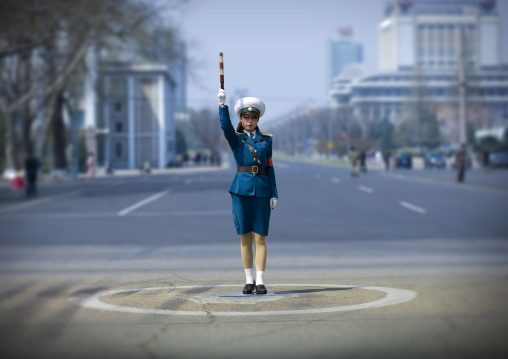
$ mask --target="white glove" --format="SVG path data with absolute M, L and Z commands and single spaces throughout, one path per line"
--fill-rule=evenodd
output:
M 277 204 L 278 198 L 270 198 L 270 207 L 273 211 L 274 209 L 275 208 Z
M 220 106 L 225 105 L 226 101 L 226 94 L 224 90 L 222 89 L 220 89 L 218 95 L 218 102 Z

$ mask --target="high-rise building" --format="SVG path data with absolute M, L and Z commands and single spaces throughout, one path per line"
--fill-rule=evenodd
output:
M 328 40 L 326 51 L 326 88 L 325 88 L 327 96 L 328 96 L 330 90 L 333 86 L 334 78 L 340 74 L 346 66 L 350 64 L 361 63 L 363 60 L 363 49 L 362 45 L 353 41 L 353 29 L 348 27 L 349 28 L 339 28 L 336 37 L 336 38 Z
M 501 61 L 501 34 L 495 0 L 399 0 L 388 3 L 385 9 L 385 19 L 379 24 L 379 73 L 356 78 L 337 77 L 331 93 L 331 104 L 363 129 L 385 119 L 397 125 L 404 121 L 404 111 L 411 107 L 415 108 L 424 106 L 432 112 L 440 123 L 441 135 L 451 142 L 459 142 L 458 119 L 458 78 L 459 62 L 466 64 L 467 100 L 466 117 L 471 126 L 476 129 L 500 127 L 508 127 L 508 69 Z M 459 61 L 461 51 L 463 60 Z

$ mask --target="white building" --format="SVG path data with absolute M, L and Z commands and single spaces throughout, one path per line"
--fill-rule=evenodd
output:
M 465 39 L 467 60 L 475 69 L 482 69 L 500 66 L 500 54 L 501 40 L 498 16 L 494 9 L 495 2 L 491 1 L 465 0 L 421 0 L 409 1 L 398 1 L 398 6 L 388 5 L 386 12 L 386 17 L 379 27 L 379 70 L 383 72 L 411 69 L 418 65 L 423 68 L 432 69 L 456 69 L 458 60 L 460 39 L 459 30 L 463 28 Z
M 134 64 L 130 65 L 111 65 L 103 67 L 101 71 L 104 127 L 109 131 L 105 134 L 104 148 L 105 160 L 110 160 L 116 169 L 121 168 L 136 169 L 141 163 L 150 162 L 151 168 L 164 168 L 175 159 L 175 145 L 176 137 L 174 124 L 175 100 L 175 83 L 169 73 L 167 66 L 159 64 Z
M 405 104 L 417 101 L 427 103 L 435 112 L 441 123 L 442 133 L 452 142 L 458 141 L 458 102 L 457 89 L 460 31 L 464 30 L 464 42 L 467 66 L 468 119 L 477 129 L 508 125 L 508 67 L 501 65 L 501 35 L 498 16 L 495 10 L 495 0 L 457 0 L 400 0 L 387 6 L 384 19 L 379 26 L 379 73 L 359 78 L 340 76 L 335 79 L 334 89 L 330 92 L 333 107 L 340 109 L 363 128 L 367 127 L 370 123 L 387 119 L 396 124 L 401 118 L 401 107 Z

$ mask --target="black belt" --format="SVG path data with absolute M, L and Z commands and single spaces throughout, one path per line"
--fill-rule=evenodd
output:
M 259 173 L 260 174 L 265 174 L 265 171 L 263 167 L 257 166 L 238 166 L 237 168 L 237 172 L 250 172 L 255 175 Z

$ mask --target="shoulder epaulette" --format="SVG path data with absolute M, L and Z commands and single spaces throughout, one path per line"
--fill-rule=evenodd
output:
M 243 133 L 237 132 L 235 133 L 241 135 Z
M 274 136 L 271 134 L 266 133 L 262 133 L 263 136 L 267 136 L 272 137 Z

